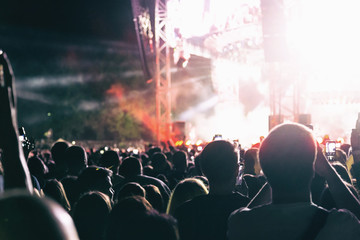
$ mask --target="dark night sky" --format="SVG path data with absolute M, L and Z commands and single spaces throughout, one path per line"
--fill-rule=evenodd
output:
M 77 35 L 93 37 L 112 40 L 122 40 L 127 42 L 131 42 L 135 41 L 134 28 L 132 18 L 131 4 L 130 0 L 107 0 L 103 1 L 93 0 L 64 0 L 60 1 L 38 0 L 2 0 L 0 4 L 0 25 L 30 28 L 73 35 Z

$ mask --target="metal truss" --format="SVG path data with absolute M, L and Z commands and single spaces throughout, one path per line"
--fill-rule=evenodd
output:
M 305 86 L 301 86 L 302 78 L 301 74 L 292 65 L 288 63 L 282 62 L 272 62 L 270 63 L 266 63 L 264 71 L 265 77 L 269 84 L 269 101 L 271 121 L 269 125 L 270 128 L 285 121 L 286 120 L 290 121 L 299 122 L 299 118 L 304 108 L 304 99 L 303 92 Z
M 155 61 L 155 73 L 154 77 L 156 85 L 156 120 L 157 126 L 156 128 L 157 142 L 159 145 L 162 140 L 169 140 L 171 132 L 171 81 L 170 48 L 168 44 L 166 32 L 167 12 L 167 0 L 156 0 L 155 5 L 155 54 L 156 52 Z

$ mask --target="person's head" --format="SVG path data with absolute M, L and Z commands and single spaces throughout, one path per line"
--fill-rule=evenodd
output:
M 187 201 L 192 199 L 197 196 L 201 195 L 205 195 L 209 193 L 206 187 L 202 181 L 198 179 L 192 178 L 188 178 L 179 182 L 174 189 L 171 194 L 167 208 L 167 209 L 166 213 L 172 215 L 173 215 L 176 209 L 182 204 Z
M 152 210 L 153 208 L 149 202 L 144 198 L 146 197 L 136 196 L 130 196 L 120 200 L 120 201 L 115 204 L 111 212 L 112 217 L 114 221 L 116 221 L 115 219 L 125 218 L 136 215 L 140 214 L 141 215 L 148 211 Z
M 40 155 L 43 160 L 44 160 L 44 162 L 48 164 L 50 160 L 51 161 L 52 160 L 51 156 L 51 152 L 47 149 L 43 149 L 45 150 L 41 150 Z
M 150 160 L 149 157 L 146 153 L 141 153 L 140 156 L 141 162 L 143 166 L 149 165 L 148 164 Z
M 168 151 L 164 153 L 166 157 L 166 159 L 170 162 L 172 162 L 173 154 L 171 151 Z
M 38 178 L 38 180 L 42 179 L 44 178 L 46 173 L 48 173 L 48 169 L 44 162 L 38 157 L 36 156 L 32 156 L 34 157 L 30 157 L 27 162 L 28 167 L 31 174 Z
M 145 189 L 139 184 L 135 182 L 128 182 L 130 183 L 126 183 L 119 191 L 117 196 L 117 200 L 120 201 L 125 198 L 127 197 L 134 196 L 138 196 L 145 197 Z
M 68 200 L 64 189 L 62 183 L 55 179 L 51 179 L 46 181 L 45 186 L 43 190 L 46 196 L 51 198 L 61 205 L 65 210 L 69 212 L 70 210 L 70 204 Z
M 152 209 L 151 205 L 144 197 L 136 196 L 132 196 L 124 199 L 115 204 L 110 214 L 108 227 L 106 231 L 106 239 L 111 240 L 126 239 L 123 232 L 119 230 L 120 226 L 122 231 L 125 225 L 125 229 L 131 227 L 132 230 L 139 231 L 140 227 L 139 228 L 138 222 L 146 213 Z
M 100 158 L 99 163 L 100 166 L 108 169 L 112 171 L 114 175 L 115 174 L 118 174 L 118 170 L 120 165 L 120 160 L 119 156 L 117 152 L 112 150 L 111 150 L 104 152 Z
M 146 213 L 146 214 L 141 220 L 139 224 L 141 227 L 142 231 L 138 231 L 133 239 L 131 232 L 133 231 L 128 231 L 130 238 L 132 240 L 154 239 L 161 240 L 178 240 L 180 239 L 176 220 L 172 216 L 165 214 L 159 214 L 158 212 L 153 210 Z
M 77 176 L 81 171 L 87 167 L 87 153 L 86 153 L 84 148 L 80 146 L 72 146 L 68 148 L 67 148 L 65 152 L 65 159 L 68 169 L 68 173 L 71 175 Z
M 169 164 L 166 156 L 164 153 L 158 152 L 159 153 L 154 153 L 151 158 L 151 164 L 153 167 L 153 171 L 154 169 L 155 174 L 166 174 L 170 169 L 170 164 Z
M 67 142 L 66 142 L 61 141 L 57 142 L 52 146 L 51 151 L 52 159 L 55 161 L 56 165 L 61 165 L 65 164 L 65 152 L 69 145 Z
M 246 174 L 259 175 L 261 170 L 258 157 L 258 151 L 260 151 L 256 148 L 251 148 L 246 151 L 244 155 L 244 173 Z
M 203 173 L 201 169 L 200 162 L 200 154 L 199 154 L 195 156 L 194 161 L 194 169 L 195 169 L 198 176 L 203 176 Z
M 160 212 L 164 212 L 164 202 L 160 191 L 158 187 L 154 185 L 150 184 L 142 187 L 144 188 L 146 192 L 145 196 L 146 198 L 152 206 L 152 207 Z
M 161 152 L 161 148 L 156 146 L 152 146 L 147 152 L 149 157 L 151 158 L 155 153 L 159 153 Z
M 315 140 L 309 129 L 302 125 L 293 123 L 286 123 L 275 127 L 264 140 L 261 145 L 259 151 L 259 158 L 262 169 L 273 190 L 284 193 L 289 192 L 308 190 L 312 179 L 314 175 L 314 163 L 317 150 Z
M 335 151 L 335 155 L 333 159 L 333 161 L 336 161 L 340 163 L 344 166 L 346 167 L 347 157 L 346 153 L 342 150 L 340 149 L 336 149 Z
M 200 163 L 201 169 L 203 173 L 207 178 L 209 180 L 210 190 L 215 186 L 227 186 L 234 187 L 235 185 L 237 175 L 239 166 L 238 163 L 239 156 L 235 149 L 233 144 L 227 141 L 223 140 L 218 140 L 209 143 L 203 150 L 200 155 Z
M 74 240 L 79 239 L 73 222 L 68 213 L 58 204 L 46 198 L 41 198 L 24 193 L 16 192 L 7 193 L 0 198 L 0 239 L 14 240 L 31 239 L 41 239 L 64 240 Z
M 132 157 L 126 157 L 122 162 L 119 169 L 119 174 L 125 177 L 125 178 L 129 178 L 137 175 L 141 175 L 142 173 L 142 167 L 141 163 L 138 158 Z
M 97 191 L 88 192 L 81 196 L 75 205 L 73 212 L 73 218 L 79 235 L 81 239 L 85 239 L 89 240 L 93 239 L 95 240 L 100 239 L 104 239 L 105 231 L 106 227 L 108 223 L 108 219 L 111 209 L 111 204 L 110 200 L 108 196 L 102 193 Z
M 78 182 L 79 190 L 80 194 L 85 193 L 91 191 L 98 191 L 103 193 L 109 196 L 109 197 L 112 201 L 113 197 L 114 191 L 112 187 L 112 183 L 111 179 L 112 173 L 110 170 L 103 168 L 94 166 L 90 166 L 82 171 L 78 178 Z
M 182 172 L 186 172 L 187 168 L 187 156 L 185 152 L 183 151 L 178 151 L 176 152 L 175 152 L 172 158 L 173 165 L 176 171 Z
M 134 197 L 129 197 L 122 200 L 116 204 L 111 212 L 110 217 L 109 226 L 107 230 L 107 240 L 137 240 L 148 239 L 171 240 L 175 240 L 179 239 L 177 229 L 176 221 L 170 216 L 166 215 L 162 215 L 152 208 L 149 202 L 145 198 L 138 196 L 132 196 Z

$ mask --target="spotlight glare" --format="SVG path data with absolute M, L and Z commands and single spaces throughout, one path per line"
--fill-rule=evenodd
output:
M 322 144 L 324 140 L 322 137 L 317 137 L 317 139 L 316 139 L 319 144 Z
M 203 142 L 202 140 L 199 140 L 196 142 L 196 146 L 199 146 L 204 143 Z

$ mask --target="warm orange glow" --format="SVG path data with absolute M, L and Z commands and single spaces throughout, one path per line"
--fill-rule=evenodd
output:
M 124 94 L 124 90 L 122 86 L 119 84 L 115 84 L 113 85 L 112 85 L 110 89 L 107 90 L 107 93 L 110 94 L 114 94 L 118 99 L 122 99 Z
M 115 96 L 118 101 L 118 105 L 121 110 L 126 112 L 139 121 L 148 129 L 154 134 L 156 133 L 156 118 L 151 116 L 151 108 L 147 107 L 146 103 L 148 100 L 147 96 L 144 96 L 140 93 L 135 91 L 131 92 L 126 90 L 122 85 L 118 84 L 114 84 L 107 90 L 107 94 Z
M 184 142 L 181 140 L 177 141 L 176 140 L 175 146 L 182 146 Z
M 345 142 L 343 138 L 342 137 L 338 137 L 337 140 L 338 143 L 343 144 Z

